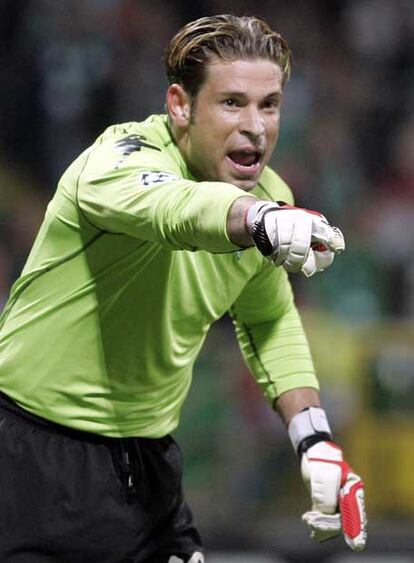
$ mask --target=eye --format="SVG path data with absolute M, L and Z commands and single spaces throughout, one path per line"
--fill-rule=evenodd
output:
M 238 102 L 233 98 L 228 98 L 223 101 L 224 106 L 231 108 L 240 106 L 239 105 Z
M 279 109 L 280 105 L 280 100 L 276 99 L 272 99 L 268 100 L 263 103 L 263 107 L 264 109 L 275 110 Z

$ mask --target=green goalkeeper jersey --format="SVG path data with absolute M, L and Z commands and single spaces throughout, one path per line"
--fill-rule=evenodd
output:
M 241 251 L 227 238 L 226 217 L 234 200 L 247 194 L 231 184 L 220 182 L 197 182 L 191 175 L 169 131 L 166 116 L 156 115 L 141 123 L 133 122 L 109 127 L 63 174 L 20 278 L 15 283 L 0 320 L 0 390 L 30 412 L 69 427 L 113 437 L 162 437 L 178 425 L 181 407 L 189 389 L 193 365 L 211 324 L 228 311 L 232 315 L 243 355 L 268 401 L 272 401 L 283 392 L 298 387 L 318 387 L 307 343 L 284 269 L 275 267 L 254 248 Z M 266 167 L 253 194 L 262 199 L 291 201 L 291 193 L 275 172 Z

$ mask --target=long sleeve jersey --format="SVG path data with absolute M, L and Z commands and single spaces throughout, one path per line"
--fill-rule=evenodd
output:
M 111 437 L 162 437 L 178 425 L 180 411 L 191 382 L 193 366 L 211 324 L 228 311 L 233 318 L 242 353 L 265 396 L 271 403 L 283 392 L 300 387 L 318 387 L 309 349 L 285 271 L 265 259 L 254 247 L 241 251 L 227 238 L 226 221 L 232 203 L 247 192 L 225 182 L 197 182 L 191 174 L 170 133 L 166 115 L 154 115 L 141 123 L 133 122 L 110 127 L 63 173 L 23 271 L 15 283 L 0 319 L 0 390 L 29 412 L 66 426 Z M 291 192 L 274 171 L 266 167 L 252 193 L 262 199 L 292 201 Z

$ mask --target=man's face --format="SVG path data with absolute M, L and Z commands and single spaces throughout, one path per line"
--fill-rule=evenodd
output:
M 282 71 L 278 65 L 265 59 L 225 61 L 216 60 L 209 65 L 206 79 L 199 91 L 187 130 L 180 147 L 190 169 L 197 179 L 207 181 L 221 181 L 231 183 L 246 191 L 253 189 L 263 169 L 268 162 L 278 139 L 282 90 Z

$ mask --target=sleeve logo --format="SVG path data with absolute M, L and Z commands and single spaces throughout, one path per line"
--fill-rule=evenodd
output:
M 150 171 L 146 172 L 142 172 L 139 177 L 140 182 L 142 186 L 148 187 L 153 185 L 157 185 L 169 182 L 177 179 L 178 181 L 179 177 L 173 174 L 159 171 L 155 171 L 151 172 Z
M 135 134 L 127 136 L 119 140 L 115 144 L 115 151 L 121 154 L 117 161 L 115 165 L 115 169 L 119 169 L 119 168 L 123 163 L 126 158 L 132 153 L 136 151 L 140 152 L 142 148 L 146 148 L 158 151 L 162 151 L 160 148 L 145 141 L 148 139 L 142 135 Z

